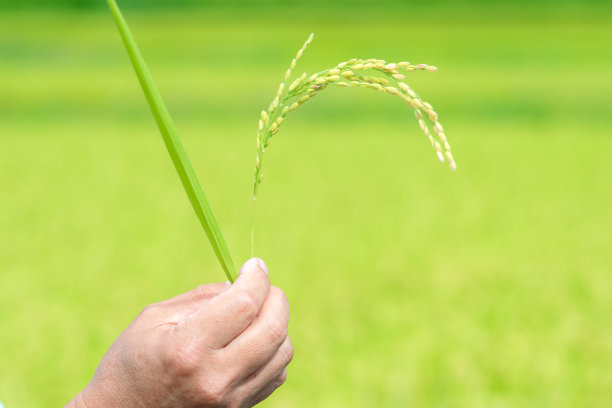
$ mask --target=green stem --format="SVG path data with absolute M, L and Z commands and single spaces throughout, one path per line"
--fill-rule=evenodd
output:
M 108 5 L 117 24 L 119 31 L 148 103 L 154 116 L 169 154 L 176 169 L 189 199 L 219 261 L 229 281 L 233 282 L 235 278 L 235 269 L 225 240 L 203 190 L 200 184 L 169 113 L 155 84 L 144 60 L 121 12 L 114 0 L 107 0 Z
M 256 198 L 257 197 L 253 196 L 252 203 L 251 223 L 250 230 L 250 256 L 253 257 L 254 255 L 254 239 L 255 219 L 255 214 Z

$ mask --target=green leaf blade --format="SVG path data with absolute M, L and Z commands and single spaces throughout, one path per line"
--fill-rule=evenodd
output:
M 205 194 L 199 182 L 190 160 L 179 136 L 173 121 L 154 82 L 152 77 L 126 22 L 115 0 L 106 0 L 114 18 L 143 91 L 156 121 L 169 154 L 193 208 L 229 281 L 233 282 L 235 278 L 235 268 L 228 247 Z

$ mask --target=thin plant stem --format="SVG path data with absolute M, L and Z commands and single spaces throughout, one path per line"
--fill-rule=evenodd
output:
M 254 257 L 254 237 L 255 221 L 255 217 L 256 197 L 253 197 L 252 202 L 251 224 L 250 227 L 250 257 Z
M 134 39 L 122 14 L 115 0 L 106 0 L 111 11 L 135 71 L 158 126 L 169 154 L 189 199 L 219 261 L 230 283 L 235 280 L 235 268 L 226 242 L 202 188 L 179 136 L 175 126 Z

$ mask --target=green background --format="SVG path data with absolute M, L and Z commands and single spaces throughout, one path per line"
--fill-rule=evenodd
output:
M 125 14 L 179 129 L 237 263 L 248 257 L 251 178 L 259 110 L 267 107 L 292 57 L 311 31 L 317 36 L 295 71 L 315 72 L 353 57 L 419 62 L 440 66 L 439 73 L 411 72 L 406 81 L 437 108 L 459 165 L 455 174 L 439 163 L 406 105 L 388 96 L 360 89 L 329 89 L 288 118 L 266 157 L 266 176 L 260 192 L 255 253 L 267 261 L 273 283 L 286 291 L 292 306 L 290 332 L 296 351 L 287 382 L 262 407 L 602 407 L 612 404 L 612 203 L 610 162 L 612 158 L 612 8 L 603 2 L 496 3 L 439 1 L 431 3 L 385 2 L 229 3 L 207 2 L 197 9 L 178 8 L 160 0 L 150 7 L 134 1 Z M 97 10 L 72 10 L 68 6 L 90 7 L 93 2 L 69 2 L 51 11 L 42 1 L 7 1 L 0 14 L 0 398 L 8 408 L 61 406 L 86 385 L 106 349 L 143 307 L 204 283 L 222 280 L 223 275 L 176 176 L 110 16 L 98 1 Z

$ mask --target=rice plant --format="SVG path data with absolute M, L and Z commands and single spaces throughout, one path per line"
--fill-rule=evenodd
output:
M 430 104 L 422 100 L 403 80 L 405 76 L 403 72 L 422 70 L 431 72 L 436 71 L 436 67 L 423 64 L 414 65 L 407 62 L 390 63 L 377 59 L 353 59 L 339 64 L 333 68 L 318 72 L 310 76 L 305 73 L 296 79 L 286 88 L 285 83 L 289 80 L 298 61 L 313 38 L 312 33 L 290 64 L 274 98 L 268 109 L 261 112 L 257 136 L 257 152 L 254 174 L 250 248 L 252 257 L 254 250 L 254 231 L 255 205 L 258 187 L 263 177 L 262 166 L 265 149 L 269 146 L 272 138 L 279 130 L 287 115 L 331 85 L 346 87 L 358 87 L 371 89 L 399 97 L 413 110 L 420 127 L 427 137 L 442 162 L 447 160 L 452 170 L 457 168 L 442 126 L 438 121 L 438 115 Z M 229 249 L 179 136 L 176 128 L 125 20 L 115 0 L 106 0 L 114 18 L 143 91 L 157 123 L 164 142 L 191 204 L 229 281 L 233 282 L 236 275 Z
M 256 145 L 257 151 L 255 162 L 252 198 L 251 235 L 251 256 L 254 251 L 254 229 L 255 207 L 259 185 L 263 178 L 263 164 L 264 154 L 274 135 L 278 133 L 288 114 L 292 112 L 330 86 L 354 88 L 365 88 L 393 95 L 405 102 L 414 113 L 419 126 L 431 144 L 441 162 L 447 161 L 451 170 L 456 170 L 456 164 L 443 127 L 438 120 L 438 115 L 430 103 L 423 101 L 404 81 L 406 73 L 417 71 L 436 72 L 438 67 L 422 64 L 412 64 L 408 62 L 389 63 L 380 59 L 353 59 L 340 63 L 334 67 L 309 75 L 304 73 L 286 86 L 298 62 L 308 45 L 312 42 L 313 34 L 310 35 L 291 63 L 272 101 L 267 110 L 262 110 L 258 126 Z

